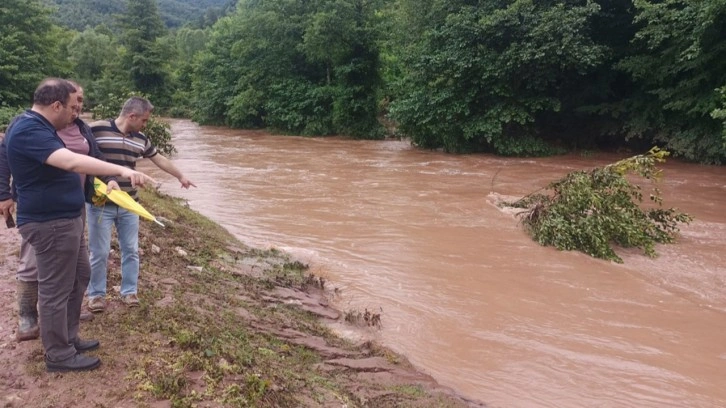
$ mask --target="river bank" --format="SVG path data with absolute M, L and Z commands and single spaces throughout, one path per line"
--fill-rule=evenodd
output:
M 726 218 L 718 205 L 724 199 L 726 176 L 723 168 L 698 166 L 673 160 L 664 163 L 661 187 L 666 207 L 676 207 L 696 217 L 674 245 L 657 246 L 658 258 L 645 257 L 640 250 L 622 252 L 624 265 L 603 261 L 578 253 L 540 246 L 523 231 L 516 218 L 495 205 L 495 198 L 524 196 L 573 171 L 603 166 L 623 157 L 597 152 L 542 158 L 504 158 L 487 155 L 453 155 L 417 149 L 399 141 L 354 141 L 343 138 L 311 138 L 277 135 L 268 132 L 201 126 L 187 120 L 169 120 L 178 152 L 173 161 L 200 188 L 183 190 L 175 178 L 142 161 L 138 167 L 162 183 L 161 191 L 186 198 L 192 207 L 223 226 L 244 243 L 259 248 L 277 247 L 310 265 L 312 270 L 342 291 L 332 302 L 341 310 L 380 310 L 383 329 L 372 332 L 380 343 L 407 356 L 410 361 L 445 385 L 493 406 L 527 406 L 569 408 L 588 406 L 648 407 L 681 406 L 723 407 L 726 400 L 722 384 L 724 316 L 724 246 Z
M 142 274 L 140 280 L 141 308 L 128 310 L 121 304 L 116 291 L 110 290 L 110 305 L 106 313 L 96 315 L 93 321 L 83 323 L 82 334 L 87 338 L 100 338 L 102 346 L 96 353 L 103 363 L 100 369 L 87 373 L 49 374 L 44 370 L 42 345 L 37 341 L 17 343 L 14 339 L 16 320 L 14 279 L 19 241 L 17 230 L 2 229 L 0 233 L 0 361 L 0 405 L 7 407 L 77 407 L 80 401 L 96 407 L 176 407 L 245 406 L 268 407 L 401 407 L 451 407 L 484 406 L 459 396 L 411 366 L 405 358 L 370 342 L 354 343 L 334 335 L 323 323 L 344 319 L 341 313 L 328 306 L 325 281 L 307 273 L 307 266 L 274 249 L 261 250 L 244 246 L 218 225 L 188 208 L 183 201 L 148 190 L 142 194 L 142 202 L 152 213 L 165 219 L 166 229 L 144 221 L 141 225 Z M 118 252 L 113 250 L 110 266 L 109 287 L 119 285 Z

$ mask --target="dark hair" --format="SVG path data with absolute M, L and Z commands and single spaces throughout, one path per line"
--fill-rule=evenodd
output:
M 33 103 L 42 106 L 49 106 L 58 100 L 65 107 L 69 97 L 69 96 L 77 91 L 75 87 L 68 81 L 60 78 L 46 78 L 39 84 L 34 93 L 33 98 Z
M 76 93 L 77 92 L 83 89 L 83 87 L 79 82 L 72 79 L 67 79 L 67 81 L 76 89 Z

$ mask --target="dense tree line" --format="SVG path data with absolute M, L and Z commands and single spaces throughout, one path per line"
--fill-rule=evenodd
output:
M 392 109 L 402 128 L 417 144 L 454 151 L 493 151 L 500 154 L 514 155 L 543 153 L 555 146 L 580 147 L 660 144 L 686 158 L 718 163 L 725 158 L 723 122 L 711 115 L 724 104 L 716 90 L 726 83 L 726 3 L 722 0 L 679 1 L 609 0 L 587 1 L 416 1 L 400 0 L 395 11 L 405 30 L 416 32 L 419 40 L 403 47 L 402 57 L 403 73 Z
M 541 155 L 572 148 L 664 147 L 680 157 L 716 164 L 726 160 L 726 68 L 726 0 L 243 0 L 219 14 L 219 2 L 195 1 L 197 15 L 178 27 L 164 20 L 164 10 L 173 0 L 127 0 L 111 22 L 102 25 L 60 27 L 50 23 L 51 14 L 41 6 L 46 0 L 7 0 L 0 8 L 0 82 L 0 106 L 20 106 L 33 83 L 45 75 L 73 75 L 87 85 L 91 103 L 102 102 L 105 94 L 142 91 L 171 114 L 191 116 L 199 122 L 241 127 L 267 127 L 290 133 L 314 135 L 343 134 L 367 138 L 382 137 L 381 116 L 417 146 L 455 152 L 492 152 L 504 155 Z M 107 13 L 111 2 L 83 2 L 85 8 Z M 81 2 L 64 0 L 66 13 Z
M 236 14 L 222 20 L 214 26 L 208 46 L 200 53 L 193 77 L 194 88 L 198 96 L 194 118 L 204 123 L 221 123 L 232 126 L 247 127 L 268 126 L 285 132 L 319 135 L 343 133 L 361 137 L 376 137 L 381 134 L 377 120 L 378 58 L 373 20 L 377 5 L 371 1 L 269 1 L 241 0 Z
M 71 35 L 60 28 L 52 24 L 49 10 L 36 1 L 16 0 L 5 0 L 0 7 L 0 107 L 14 107 L 25 105 L 38 82 L 48 75 L 63 76 L 71 73 L 71 67 L 64 55 L 64 41 Z
M 117 17 L 125 12 L 125 2 L 116 0 L 43 0 L 46 4 L 54 7 L 53 17 L 57 24 L 79 31 L 101 25 L 113 27 Z M 167 28 L 173 28 L 180 27 L 191 22 L 196 25 L 210 25 L 229 10 L 234 8 L 235 0 L 158 0 L 159 15 Z

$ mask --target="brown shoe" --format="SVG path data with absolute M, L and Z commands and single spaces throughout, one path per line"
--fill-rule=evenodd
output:
M 130 294 L 121 297 L 122 302 L 128 306 L 129 307 L 138 307 L 140 302 L 136 294 Z
M 17 301 L 19 314 L 18 327 L 16 334 L 17 341 L 25 341 L 39 338 L 38 312 L 37 308 L 38 294 L 38 281 L 31 282 L 17 281 L 18 288 L 17 291 Z
M 92 312 L 86 311 L 82 311 L 80 315 L 80 320 L 83 321 L 92 321 L 95 317 Z
M 39 338 L 40 333 L 39 331 L 39 327 L 37 323 L 28 327 L 27 322 L 21 321 L 19 325 L 18 331 L 16 333 L 16 339 L 18 342 L 32 340 Z
M 106 303 L 105 299 L 103 297 L 99 296 L 95 297 L 89 298 L 88 303 L 88 310 L 89 310 L 93 313 L 101 313 L 105 311 Z

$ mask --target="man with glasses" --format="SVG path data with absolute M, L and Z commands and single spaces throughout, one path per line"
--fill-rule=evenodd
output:
M 82 354 L 100 345 L 96 340 L 83 341 L 78 337 L 80 309 L 89 277 L 83 271 L 88 262 L 83 235 L 82 209 L 84 205 L 84 193 L 79 174 L 127 177 L 135 186 L 153 181 L 142 173 L 70 151 L 56 132 L 67 127 L 79 110 L 76 88 L 68 80 L 49 78 L 41 82 L 34 94 L 32 108 L 19 116 L 8 130 L 4 140 L 10 169 L 17 194 L 17 224 L 22 237 L 30 243 L 34 249 L 37 263 L 40 334 L 45 351 L 46 367 L 48 371 L 76 371 L 94 369 L 100 365 L 100 359 Z
M 17 285 L 18 327 L 16 333 L 16 341 L 32 340 L 39 338 L 38 311 L 37 307 L 38 297 L 38 283 L 37 266 L 33 249 L 28 240 L 22 240 L 21 244 L 18 268 L 16 273 Z M 56 133 L 68 149 L 75 153 L 86 155 L 103 160 L 105 159 L 99 150 L 89 126 L 79 117 L 82 110 L 84 99 L 83 88 L 77 83 L 70 81 L 76 89 L 75 96 L 79 106 L 73 114 L 71 123 Z M 11 176 L 8 166 L 8 160 L 4 144 L 0 143 L 0 211 L 6 219 L 11 216 L 14 206 L 14 198 L 11 189 Z M 79 174 L 86 196 L 86 201 L 90 203 L 94 193 L 93 178 L 83 174 Z M 81 276 L 90 276 L 90 263 L 81 266 L 82 257 L 79 261 L 79 266 L 84 267 Z M 110 187 L 118 188 L 114 177 L 102 179 Z M 94 316 L 89 312 L 81 313 L 81 320 L 90 320 Z M 84 239 L 82 246 L 86 247 Z M 14 121 L 9 125 L 14 126 Z

